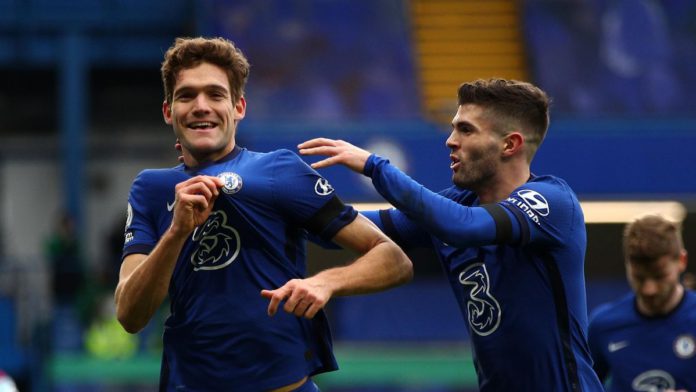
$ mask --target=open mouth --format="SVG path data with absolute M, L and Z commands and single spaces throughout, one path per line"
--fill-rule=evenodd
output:
M 459 166 L 460 165 L 460 161 L 456 156 L 452 155 L 450 155 L 450 161 L 451 159 L 450 167 L 452 170 L 456 170 Z
M 189 129 L 198 130 L 206 130 L 211 129 L 217 127 L 217 123 L 212 122 L 208 121 L 199 121 L 195 122 L 192 122 L 186 125 Z

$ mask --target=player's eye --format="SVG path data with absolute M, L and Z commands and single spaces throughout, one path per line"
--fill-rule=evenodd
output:
M 227 94 L 221 91 L 213 91 L 209 93 L 209 95 L 210 97 L 215 100 L 223 100 L 227 98 Z
M 184 94 L 179 94 L 176 96 L 175 97 L 176 100 L 181 101 L 185 101 L 190 100 L 194 98 L 194 95 L 190 93 L 182 93 Z

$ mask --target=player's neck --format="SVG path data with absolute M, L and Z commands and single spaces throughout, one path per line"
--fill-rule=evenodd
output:
M 182 147 L 182 155 L 184 160 L 184 164 L 188 167 L 196 167 L 200 165 L 205 163 L 214 162 L 223 158 L 233 151 L 236 144 L 233 140 L 229 145 L 227 145 L 224 149 L 212 152 L 207 152 L 199 154 L 195 154 L 187 149 Z
M 528 166 L 524 167 L 517 166 L 519 167 L 513 167 L 505 168 L 499 172 L 499 175 L 495 177 L 491 183 L 476 191 L 476 193 L 479 197 L 480 204 L 485 204 L 496 203 L 505 200 L 514 190 L 527 182 L 530 177 L 530 171 Z

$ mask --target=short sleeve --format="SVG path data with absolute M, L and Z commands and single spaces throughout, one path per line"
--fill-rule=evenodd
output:
M 350 206 L 343 203 L 330 183 L 295 154 L 287 150 L 280 150 L 275 160 L 273 176 L 274 198 L 277 205 L 292 221 L 316 235 L 325 240 L 331 240 L 339 230 L 353 221 L 358 213 Z
M 137 176 L 133 183 L 129 194 L 127 208 L 127 217 L 125 229 L 123 256 L 136 253 L 149 254 L 158 242 L 158 238 L 155 220 L 152 213 L 149 208 L 150 204 L 147 195 L 147 171 L 143 171 Z

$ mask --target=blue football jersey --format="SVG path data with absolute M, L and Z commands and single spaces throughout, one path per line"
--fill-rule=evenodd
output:
M 132 186 L 129 198 L 124 256 L 135 253 L 148 254 L 171 223 L 176 184 L 197 175 L 218 176 L 225 183 L 207 221 L 195 229 L 182 249 L 171 278 L 169 292 L 171 313 L 165 323 L 160 391 L 262 391 L 293 383 L 308 375 L 337 369 L 327 319 L 322 311 L 310 321 L 281 311 L 271 318 L 267 314 L 268 300 L 259 295 L 262 289 L 274 289 L 283 285 L 290 279 L 305 277 L 305 240 L 308 232 L 328 240 L 358 215 L 353 208 L 342 203 L 328 182 L 293 153 L 285 149 L 263 154 L 236 147 L 226 158 L 191 169 L 181 165 L 168 169 L 146 170 L 138 175 Z
M 468 326 L 480 391 L 603 391 L 602 387 L 593 370 L 586 337 L 587 315 L 584 273 L 584 257 L 586 245 L 584 218 L 576 196 L 564 181 L 552 176 L 532 176 L 527 183 L 512 192 L 506 200 L 495 204 L 479 206 L 478 197 L 471 192 L 453 186 L 437 194 L 419 184 L 381 158 L 372 154 L 366 165 L 365 174 L 370 175 L 378 192 L 397 208 L 365 214 L 403 247 L 426 246 L 435 248 Z
M 696 391 L 696 293 L 687 290 L 679 305 L 671 312 L 665 316 L 648 317 L 639 313 L 636 306 L 636 296 L 632 293 L 615 302 L 602 305 L 595 310 L 591 318 L 589 330 L 589 342 L 597 372 L 601 379 L 608 379 L 608 392 L 650 391 L 662 392 L 668 389 Z

